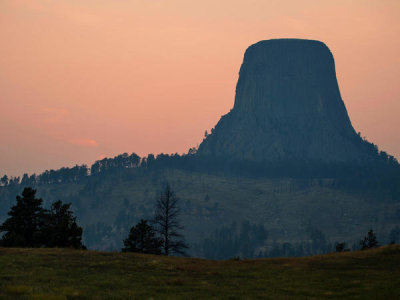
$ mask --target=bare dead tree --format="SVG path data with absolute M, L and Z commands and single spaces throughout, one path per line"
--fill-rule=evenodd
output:
M 155 216 L 153 221 L 155 230 L 160 236 L 163 243 L 163 251 L 165 255 L 175 254 L 186 255 L 185 251 L 188 247 L 183 236 L 180 232 L 184 227 L 179 222 L 180 210 L 178 204 L 179 199 L 175 195 L 168 183 L 165 188 L 161 193 L 159 198 L 156 203 Z

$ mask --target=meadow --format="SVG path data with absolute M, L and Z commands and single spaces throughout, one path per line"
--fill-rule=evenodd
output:
M 63 249 L 30 249 L 0 248 L 0 299 L 293 299 L 400 299 L 400 245 L 391 245 L 372 250 L 338 253 L 299 258 L 254 259 L 246 260 L 235 259 L 219 261 L 201 259 L 145 255 L 130 253 L 104 252 Z

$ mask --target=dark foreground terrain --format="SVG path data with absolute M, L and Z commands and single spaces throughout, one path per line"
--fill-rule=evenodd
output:
M 400 246 L 387 246 L 374 250 L 331 254 L 301 258 L 291 258 L 215 261 L 209 260 L 120 253 L 69 250 L 65 249 L 10 249 L 0 248 L 0 299 L 176 299 L 216 298 L 229 299 L 279 299 L 296 298 L 319 299 L 324 298 L 339 299 L 400 299 Z

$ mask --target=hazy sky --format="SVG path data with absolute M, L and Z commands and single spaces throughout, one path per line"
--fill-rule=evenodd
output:
M 400 1 L 303 0 L 299 1 L 269 0 L 205 0 L 199 1 L 177 0 L 36 0 L 0 0 L 0 174 L 17 175 L 85 163 L 91 163 L 104 156 L 112 156 L 125 152 L 135 152 L 140 155 L 151 153 L 182 153 L 201 142 L 205 130 L 210 130 L 233 106 L 235 87 L 244 52 L 248 46 L 260 40 L 282 37 L 316 39 L 325 42 L 335 57 L 337 74 L 342 95 L 354 127 L 383 150 L 400 158 Z

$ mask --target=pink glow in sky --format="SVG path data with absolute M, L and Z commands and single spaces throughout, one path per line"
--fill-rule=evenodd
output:
M 354 127 L 381 149 L 400 159 L 400 1 L 338 0 L 331 1 L 309 0 L 296 1 L 274 0 L 221 0 L 217 1 L 157 0 L 112 1 L 108 0 L 1 0 L 0 8 L 0 174 L 18 175 L 84 163 L 91 163 L 101 157 L 112 156 L 125 152 L 135 152 L 140 155 L 151 153 L 182 153 L 201 142 L 205 131 L 213 127 L 222 115 L 227 113 L 233 106 L 235 87 L 244 52 L 248 46 L 260 40 L 275 38 L 301 38 L 321 40 L 330 48 L 335 58 L 337 74 L 342 95 Z

